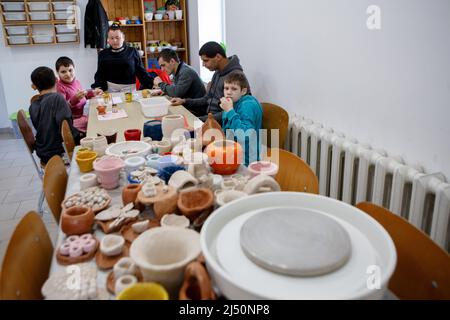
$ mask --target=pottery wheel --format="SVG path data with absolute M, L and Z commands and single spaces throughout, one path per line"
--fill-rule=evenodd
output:
M 315 276 L 329 273 L 342 267 L 348 260 L 351 254 L 351 242 L 348 233 L 336 220 L 320 213 L 298 208 L 281 208 L 277 210 L 265 211 L 254 215 L 245 222 L 240 230 L 240 245 L 246 256 L 255 264 L 270 271 L 291 276 Z

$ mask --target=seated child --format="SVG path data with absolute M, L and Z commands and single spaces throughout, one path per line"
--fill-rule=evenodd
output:
M 263 113 L 262 108 L 258 101 L 252 96 L 248 94 L 249 85 L 245 75 L 241 72 L 232 72 L 224 79 L 224 96 L 220 101 L 220 106 L 224 111 L 222 115 L 222 128 L 226 135 L 227 139 L 231 138 L 241 144 L 245 152 L 245 165 L 248 166 L 251 162 L 259 160 L 260 145 L 259 136 L 259 131 L 262 127 L 262 117 Z
M 47 67 L 38 67 L 31 73 L 32 88 L 39 91 L 39 97 L 31 103 L 29 110 L 31 120 L 33 125 L 36 130 L 36 137 L 35 150 L 42 163 L 45 164 L 55 155 L 61 155 L 64 153 L 63 140 L 61 134 L 62 121 L 67 119 L 75 141 L 79 141 L 79 132 L 73 126 L 72 114 L 69 106 L 63 96 L 56 91 L 56 78 L 53 70 Z
M 75 77 L 74 61 L 67 57 L 59 57 L 56 62 L 56 70 L 60 79 L 57 83 L 57 91 L 62 94 L 69 104 L 72 112 L 74 126 L 81 132 L 85 134 L 87 130 L 88 117 L 82 113 L 86 103 L 86 99 L 89 99 L 97 95 L 102 94 L 102 89 L 87 90 L 83 90 L 79 81 Z

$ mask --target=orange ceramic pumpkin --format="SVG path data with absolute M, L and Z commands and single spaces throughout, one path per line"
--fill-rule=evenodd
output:
M 242 148 L 240 144 L 234 141 L 230 140 L 219 140 L 221 141 L 216 141 L 208 145 L 205 151 L 208 156 L 210 165 L 214 172 L 214 173 L 222 175 L 229 175 L 235 173 L 243 161 L 243 152 Z

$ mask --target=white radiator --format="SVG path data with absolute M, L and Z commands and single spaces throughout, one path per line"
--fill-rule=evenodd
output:
M 443 248 L 450 252 L 450 186 L 443 175 L 439 173 L 429 174 L 425 173 L 422 168 L 406 165 L 403 159 L 391 156 L 382 150 L 373 150 L 370 145 L 358 143 L 356 139 L 349 138 L 342 134 L 313 121 L 294 115 L 290 121 L 285 148 L 298 155 L 311 167 L 319 178 L 319 193 L 354 205 L 363 201 L 368 201 L 384 207 L 408 220 L 412 224 L 421 229 Z

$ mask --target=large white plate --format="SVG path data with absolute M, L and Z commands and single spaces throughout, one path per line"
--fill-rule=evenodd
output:
M 323 212 L 315 211 L 335 219 L 346 230 L 350 237 L 352 254 L 346 264 L 339 269 L 326 275 L 310 277 L 296 277 L 283 275 L 269 271 L 260 267 L 247 258 L 241 248 L 239 235 L 241 227 L 249 218 L 258 213 L 272 209 L 267 208 L 252 211 L 239 216 L 228 223 L 219 234 L 216 246 L 218 261 L 227 273 L 237 282 L 250 291 L 256 292 L 263 297 L 269 299 L 344 299 L 352 297 L 356 293 L 361 291 L 366 285 L 368 277 L 367 268 L 378 263 L 375 250 L 365 236 L 349 223 L 333 217 Z M 304 208 L 297 208 L 303 210 Z
M 218 209 L 206 220 L 201 232 L 201 244 L 207 267 L 215 285 L 228 299 L 257 299 L 266 298 L 311 299 L 318 298 L 327 299 L 381 299 L 387 289 L 388 282 L 394 272 L 396 264 L 396 253 L 394 244 L 388 233 L 379 223 L 364 212 L 346 203 L 327 197 L 305 193 L 289 192 L 275 192 L 250 196 L 233 201 Z M 290 283 L 286 283 L 286 278 L 295 283 L 295 278 L 289 277 L 276 279 L 271 276 L 267 284 L 264 272 L 270 272 L 256 266 L 248 260 L 240 248 L 239 239 L 239 226 L 249 217 L 245 214 L 250 215 L 260 209 L 284 206 L 298 207 L 318 211 L 341 221 L 352 234 L 352 251 L 356 257 L 341 269 L 320 279 L 310 279 L 302 280 L 302 284 L 294 294 L 288 292 Z M 347 275 L 346 271 L 359 269 L 359 275 Z M 317 285 L 330 292 L 324 292 L 319 296 L 318 290 L 313 287 Z M 357 255 L 360 250 L 369 249 L 362 256 Z M 333 279 L 338 272 L 343 274 L 339 279 Z M 235 264 L 233 258 L 240 262 Z M 355 240 L 360 243 L 354 245 Z M 314 280 L 313 285 L 308 282 Z M 309 290 L 302 290 L 306 286 Z M 234 251 L 235 255 L 231 258 Z

